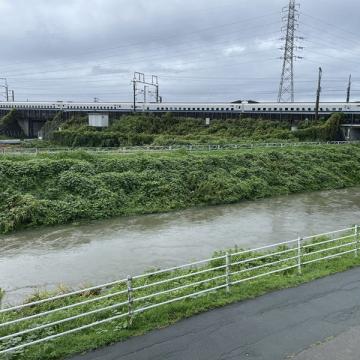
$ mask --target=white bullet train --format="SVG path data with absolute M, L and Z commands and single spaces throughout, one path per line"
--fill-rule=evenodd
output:
M 206 103 L 202 102 L 194 103 L 183 102 L 159 103 L 136 103 L 135 112 L 164 113 L 168 112 L 181 113 L 199 113 L 254 114 L 258 113 L 261 114 L 315 114 L 315 102 L 309 102 L 280 103 L 274 102 L 251 102 L 246 101 L 237 103 L 227 103 L 223 102 L 213 103 Z M 122 112 L 127 113 L 134 112 L 134 104 L 130 102 L 74 102 L 70 101 L 22 102 L 14 101 L 16 102 L 0 102 L 0 112 L 7 111 L 12 109 L 25 110 L 77 112 L 92 113 L 90 112 L 120 113 Z M 334 112 L 340 112 L 352 114 L 360 114 L 360 103 L 332 102 L 321 102 L 319 108 L 320 114 L 330 114 Z

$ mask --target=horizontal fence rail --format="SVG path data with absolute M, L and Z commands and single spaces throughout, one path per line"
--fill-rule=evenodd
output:
M 129 327 L 136 315 L 161 307 L 165 307 L 181 301 L 193 301 L 202 296 L 219 292 L 230 293 L 233 287 L 276 274 L 296 273 L 301 274 L 306 266 L 346 255 L 358 256 L 360 244 L 359 225 L 353 227 L 308 237 L 301 238 L 246 250 L 234 250 L 222 253 L 218 256 L 211 258 L 162 270 L 155 271 L 97 286 L 52 296 L 0 310 L 0 354 L 15 353 L 23 349 L 96 327 L 114 322 L 111 326 L 116 326 L 115 320 Z
M 209 151 L 228 150 L 245 149 L 268 148 L 286 148 L 308 146 L 337 145 L 360 144 L 360 141 L 330 141 L 328 142 L 296 142 L 292 143 L 288 142 L 282 143 L 255 143 L 223 144 L 219 145 L 209 144 L 180 145 L 160 146 L 140 146 L 110 147 L 103 147 L 91 148 L 87 147 L 71 148 L 18 148 L 4 147 L 0 149 L 0 155 L 33 154 L 31 155 L 54 153 L 65 152 L 82 151 L 100 153 L 124 153 L 149 152 L 167 152 L 183 150 L 188 151 Z

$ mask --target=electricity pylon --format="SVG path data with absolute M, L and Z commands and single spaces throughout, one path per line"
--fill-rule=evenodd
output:
M 295 59 L 301 59 L 301 57 L 295 55 L 295 50 L 303 48 L 296 46 L 296 40 L 303 38 L 296 36 L 296 31 L 298 27 L 299 12 L 298 8 L 300 5 L 296 3 L 296 0 L 289 0 L 289 6 L 283 8 L 283 20 L 285 24 L 282 29 L 286 36 L 280 40 L 285 40 L 285 45 L 280 50 L 284 50 L 283 61 L 283 65 L 278 97 L 278 102 L 294 102 L 294 63 Z

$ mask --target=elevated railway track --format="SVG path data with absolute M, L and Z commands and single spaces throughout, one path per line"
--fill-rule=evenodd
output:
M 316 109 L 315 103 L 308 102 L 288 103 L 262 102 L 251 102 L 231 103 L 227 102 L 207 103 L 200 102 L 192 103 L 179 103 L 175 102 L 163 103 L 144 103 L 116 102 L 83 102 L 61 101 L 40 101 L 38 102 L 0 102 L 0 116 L 4 116 L 12 110 L 15 109 L 22 114 L 23 120 L 20 125 L 23 129 L 27 136 L 32 137 L 36 136 L 46 121 L 53 118 L 57 113 L 62 112 L 65 119 L 70 117 L 76 114 L 85 115 L 93 113 L 108 114 L 111 118 L 115 118 L 125 114 L 140 113 L 163 114 L 168 113 L 172 113 L 177 116 L 201 118 L 223 118 L 254 117 L 258 118 L 297 121 L 308 119 L 311 120 L 315 117 Z M 344 113 L 349 124 L 360 123 L 360 103 L 322 102 L 319 107 L 319 116 L 324 117 L 336 112 Z

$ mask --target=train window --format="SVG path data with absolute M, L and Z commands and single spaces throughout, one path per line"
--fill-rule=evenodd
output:
M 320 108 L 320 111 L 323 111 L 323 108 Z
M 274 111 L 277 111 L 279 109 L 275 108 L 274 107 Z
M 252 107 L 252 111 L 255 111 L 257 109 L 253 108 Z
M 339 108 L 339 111 L 343 111 L 343 109 L 341 108 Z
M 308 111 L 311 111 L 311 108 L 308 108 Z
M 295 109 L 298 111 L 300 111 L 300 108 Z
M 291 111 L 294 111 L 294 108 L 291 108 Z
M 268 108 L 268 111 L 272 111 L 272 109 L 270 108 Z
M 157 106 L 157 110 L 160 110 L 159 106 L 158 108 Z
M 288 111 L 290 109 L 286 108 L 285 107 L 285 111 Z
M 303 108 L 302 107 L 302 111 L 305 111 L 307 109 Z
M 266 108 L 263 108 L 263 111 L 266 111 Z
M 333 108 L 333 111 L 336 111 L 336 108 Z
M 219 108 L 216 108 L 217 111 L 219 111 Z

